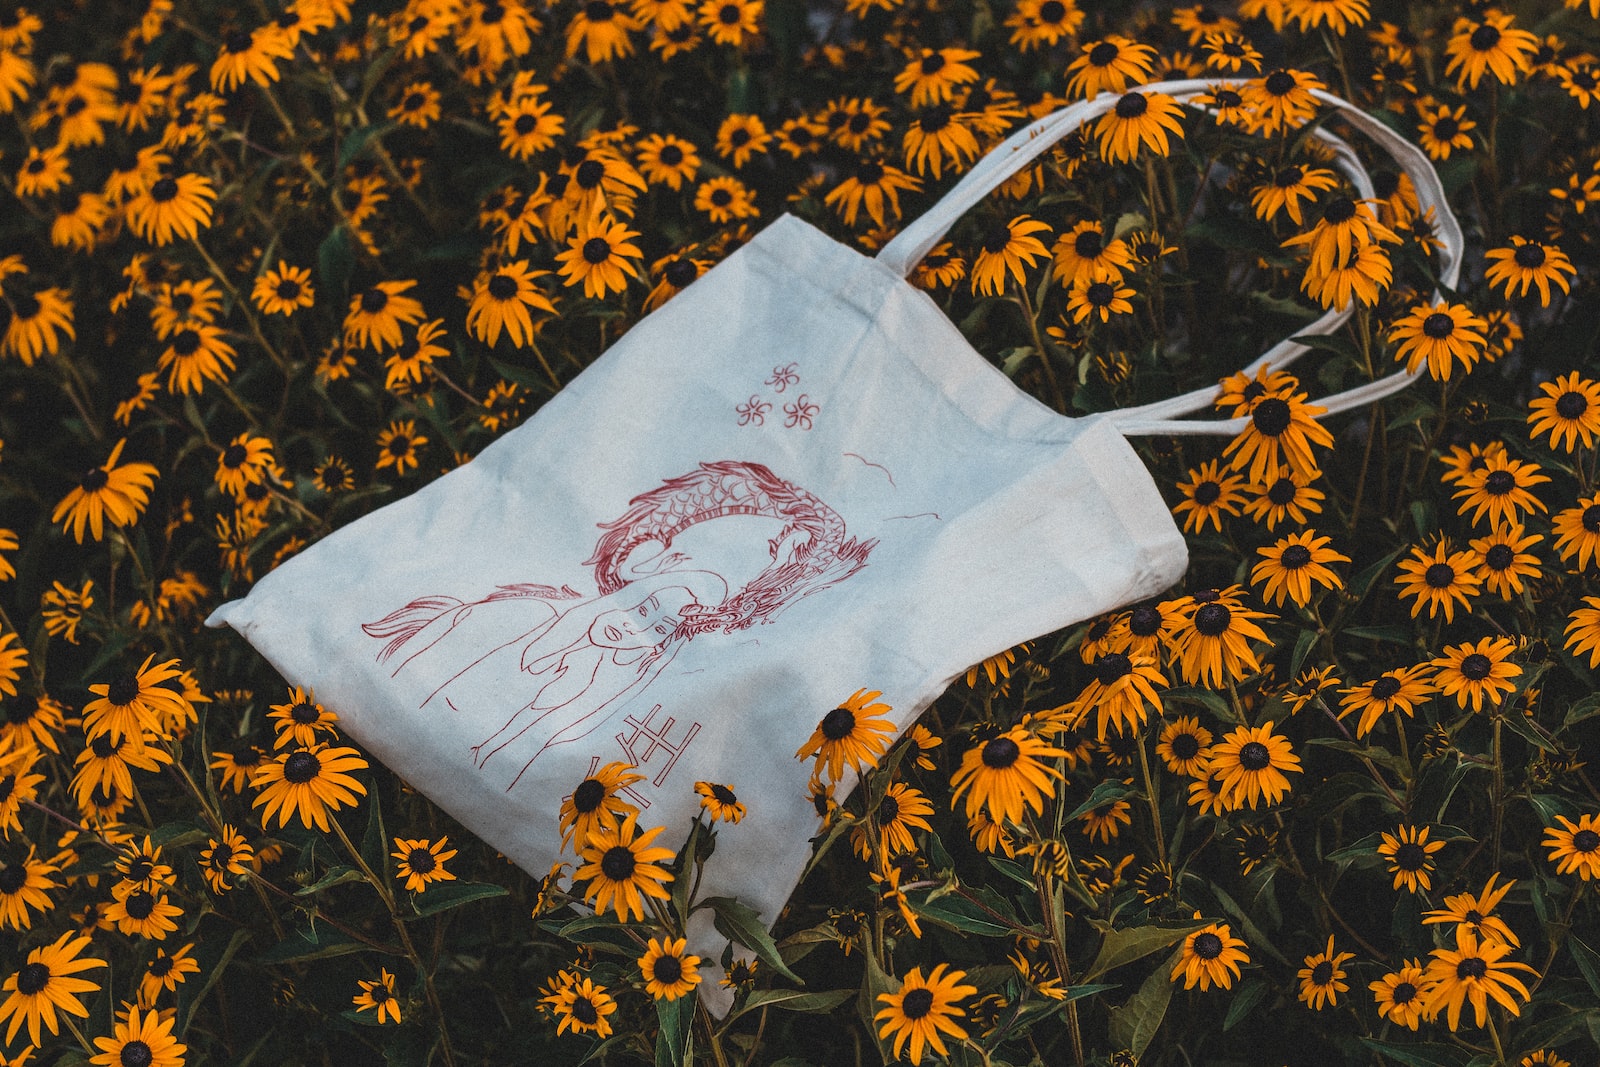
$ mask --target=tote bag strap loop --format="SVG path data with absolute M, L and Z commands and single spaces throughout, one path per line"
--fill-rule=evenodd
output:
M 961 216 L 1071 132 L 1114 108 L 1122 93 L 1104 93 L 1097 97 L 1072 104 L 1019 130 L 986 155 L 945 196 L 886 245 L 876 258 L 904 278 Z M 1432 208 L 1440 248 L 1440 285 L 1453 289 L 1458 281 L 1463 255 L 1463 234 L 1432 164 L 1418 148 L 1365 111 L 1323 90 L 1311 90 L 1312 96 L 1382 147 L 1399 165 L 1415 186 L 1421 213 Z M 1106 414 L 1124 434 L 1194 434 L 1233 435 L 1243 430 L 1247 420 L 1184 420 L 1179 417 L 1206 409 L 1219 390 L 1213 385 L 1161 401 Z M 1315 401 L 1329 414 L 1360 407 L 1404 389 L 1417 375 L 1402 371 Z M 1334 149 L 1336 163 L 1364 199 L 1374 195 L 1371 179 L 1351 145 L 1320 127 L 1312 132 Z M 1251 376 L 1267 365 L 1281 369 L 1312 349 L 1287 337 L 1242 369 Z M 1139 87 L 1144 90 L 1163 92 L 1184 103 L 1227 79 L 1166 81 Z M 1353 305 L 1342 311 L 1331 311 L 1296 333 L 1300 336 L 1332 334 L 1353 314 Z

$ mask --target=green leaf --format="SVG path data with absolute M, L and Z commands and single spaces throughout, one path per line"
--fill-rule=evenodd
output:
M 346 228 L 342 224 L 335 227 L 318 246 L 317 255 L 319 282 L 326 291 L 333 294 L 343 294 L 355 264 L 354 251 Z
M 218 960 L 205 969 L 205 980 L 198 987 L 192 998 L 187 1002 L 183 1026 L 179 1030 L 187 1030 L 189 1021 L 193 1019 L 196 1009 L 210 991 L 218 982 L 227 966 L 239 949 L 252 935 L 250 930 L 236 930 Z
M 366 801 L 368 817 L 360 848 L 362 857 L 371 869 L 382 877 L 388 877 L 391 870 L 390 841 L 386 833 L 380 800 L 376 790 L 369 790 Z
M 1394 550 L 1359 573 L 1349 584 L 1349 590 L 1357 604 L 1364 599 L 1387 569 L 1407 548 L 1403 546 Z
M 714 926 L 722 935 L 754 952 L 760 961 L 778 973 L 802 986 L 804 982 L 788 968 L 760 917 L 752 908 L 733 898 L 725 897 L 713 897 L 705 900 L 700 906 L 710 906 L 714 912 Z
M 655 1004 L 660 1026 L 656 1043 L 656 1067 L 682 1067 L 693 1062 L 692 1044 L 692 1026 L 697 993 L 691 992 L 674 1000 L 656 999 Z
M 1064 818 L 1063 822 L 1071 822 L 1079 817 L 1133 793 L 1134 789 L 1118 779 L 1110 779 L 1098 783 L 1090 796 Z
M 1289 962 L 1231 897 L 1218 886 L 1212 884 L 1211 889 L 1218 902 L 1229 915 L 1240 924 L 1241 930 L 1250 948 L 1259 947 L 1281 963 L 1290 966 Z
M 1561 725 L 1560 729 L 1565 730 L 1583 721 L 1600 713 L 1600 691 L 1578 700 L 1569 707 Z
M 1569 933 L 1567 939 L 1567 947 L 1584 978 L 1594 993 L 1600 997 L 1600 953 L 1597 953 L 1576 936 Z
M 587 947 L 618 953 L 632 959 L 639 955 L 639 944 L 610 914 L 600 914 L 575 919 L 565 923 L 548 921 L 540 923 L 541 928 L 551 932 L 562 938 Z
M 1331 352 L 1344 357 L 1358 366 L 1364 363 L 1360 350 L 1347 338 L 1332 334 L 1304 334 L 1291 337 L 1290 341 L 1303 345 L 1311 349 Z
M 1268 991 L 1268 984 L 1259 978 L 1252 978 L 1240 985 L 1234 993 L 1222 1025 L 1223 1032 L 1230 1030 L 1247 1016 L 1264 997 Z
M 996 856 L 990 856 L 987 861 L 1004 876 L 1032 891 L 1036 889 L 1034 880 L 1025 868 L 1011 860 Z
M 799 990 L 757 990 L 750 993 L 742 1007 L 728 1016 L 727 1023 L 749 1012 L 764 1008 L 780 1008 L 784 1010 L 805 1013 L 827 1013 L 851 999 L 859 991 L 855 989 L 843 989 L 814 992 L 807 992 Z
M 1173 984 L 1169 976 L 1169 967 L 1164 963 L 1147 976 L 1137 993 L 1124 1004 L 1110 1012 L 1108 1024 L 1108 1036 L 1113 1046 L 1128 1049 L 1137 1060 L 1150 1045 L 1166 1013 L 1172 994 Z
M 1115 968 L 1137 960 L 1166 948 L 1206 924 L 1191 923 L 1180 927 L 1165 927 L 1149 926 L 1108 931 L 1095 959 L 1083 976 L 1085 980 L 1091 980 Z
M 936 924 L 955 931 L 989 937 L 1006 937 L 1018 932 L 1021 924 L 1009 925 L 989 913 L 974 902 L 956 893 L 947 893 L 942 895 L 930 896 L 921 902 L 908 899 L 914 912 Z
M 376 139 L 380 138 L 397 127 L 397 123 L 393 121 L 382 121 L 358 128 L 345 137 L 340 145 L 337 169 L 342 170 L 359 155 Z
M 1362 639 L 1366 639 L 1407 646 L 1414 644 L 1416 635 L 1406 628 L 1395 626 L 1354 626 L 1343 628 L 1340 632 L 1340 636 Z
M 486 883 L 450 882 L 434 884 L 422 893 L 413 896 L 413 907 L 418 917 L 432 916 L 479 900 L 490 899 L 509 895 L 509 890 L 504 886 Z
M 1422 1043 L 1402 1045 L 1363 1037 L 1359 1039 L 1363 1045 L 1382 1056 L 1409 1067 L 1462 1067 L 1467 1058 L 1464 1053 L 1450 1046 L 1430 1043 Z
M 366 950 L 367 946 L 325 925 L 321 928 L 298 929 L 292 932 L 277 944 L 267 949 L 255 958 L 255 963 L 278 964 L 327 958 Z
M 363 880 L 364 876 L 358 869 L 348 865 L 340 865 L 330 869 L 315 883 L 297 890 L 294 895 L 300 897 L 313 895 L 329 887 L 350 882 Z

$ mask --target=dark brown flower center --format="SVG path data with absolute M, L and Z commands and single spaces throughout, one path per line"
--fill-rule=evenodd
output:
M 1332 962 L 1324 960 L 1311 969 L 1310 981 L 1316 986 L 1326 986 L 1332 981 L 1334 970 Z
M 1466 980 L 1471 979 L 1481 979 L 1487 974 L 1488 968 L 1486 961 L 1476 957 L 1468 957 L 1459 962 L 1456 969 L 1458 979 Z
M 981 751 L 981 762 L 987 767 L 997 770 L 1002 770 L 1013 766 L 1021 756 L 1020 746 L 1011 738 L 1001 736 L 988 741 Z
M 1470 46 L 1477 52 L 1487 52 L 1493 50 L 1500 41 L 1502 35 L 1500 30 L 1490 25 L 1481 25 L 1474 30 L 1469 39 Z
M 1286 71 L 1277 69 L 1265 77 L 1262 85 L 1270 95 L 1280 97 L 1287 95 L 1296 88 L 1296 79 Z
M 150 195 L 152 199 L 159 203 L 169 202 L 177 196 L 179 189 L 177 181 L 170 177 L 163 177 L 155 182 L 150 189 Z
M 1485 477 L 1484 490 L 1491 495 L 1499 496 L 1512 492 L 1516 487 L 1516 478 L 1510 471 L 1503 469 L 1498 469 L 1491 472 Z
M 921 61 L 920 68 L 923 75 L 932 75 L 941 70 L 946 64 L 946 58 L 938 52 L 925 56 Z
M 487 285 L 487 291 L 492 298 L 502 301 L 507 300 L 514 296 L 519 289 L 515 279 L 503 273 L 496 273 L 489 281 Z
M 166 956 L 160 956 L 149 965 L 149 974 L 155 977 L 160 978 L 165 976 L 171 972 L 173 967 L 173 958 Z
M 1132 610 L 1129 619 L 1129 629 L 1134 636 L 1143 637 L 1155 636 L 1160 630 L 1162 623 L 1162 615 L 1158 609 L 1149 605 L 1140 605 Z
M 596 1006 L 588 997 L 579 996 L 574 999 L 571 1011 L 572 1016 L 580 1023 L 586 1026 L 592 1026 L 597 1023 L 600 1017 Z
M 923 987 L 919 987 L 906 993 L 902 1000 L 901 1007 L 903 1015 L 910 1020 L 916 1020 L 926 1017 L 931 1011 L 934 1005 L 934 996 L 931 990 Z
M 26 884 L 28 872 L 25 864 L 17 863 L 0 868 L 0 893 L 7 896 L 18 893 Z
M 1177 734 L 1171 739 L 1169 747 L 1177 759 L 1186 762 L 1195 758 L 1199 752 L 1201 747 L 1198 735 L 1185 731 Z
M 407 864 L 413 872 L 424 875 L 433 872 L 438 866 L 436 859 L 432 852 L 426 848 L 418 847 L 410 850 L 407 856 Z
M 579 814 L 588 814 L 600 808 L 607 796 L 607 791 L 604 783 L 597 779 L 591 778 L 581 783 L 575 790 L 572 797 L 574 808 Z
M 124 902 L 124 907 L 128 915 L 135 920 L 142 921 L 148 919 L 155 909 L 156 899 L 151 893 L 141 891 L 130 894 Z
M 1199 483 L 1194 487 L 1193 498 L 1196 503 L 1202 506 L 1209 506 L 1217 501 L 1222 496 L 1222 487 L 1216 480 L 1207 480 Z
M 1123 95 L 1118 101 L 1114 109 L 1117 116 L 1125 120 L 1132 120 L 1141 117 L 1148 111 L 1149 103 L 1147 99 L 1143 94 L 1136 92 L 1131 92 Z
M 1278 397 L 1269 396 L 1257 403 L 1251 412 L 1252 422 L 1257 432 L 1267 437 L 1278 437 L 1288 429 L 1292 421 L 1292 410 L 1286 401 Z
M 672 955 L 662 955 L 655 960 L 652 967 L 653 977 L 658 984 L 670 986 L 677 983 L 683 978 L 683 964 L 681 959 Z
M 1429 566 L 1424 573 L 1425 583 L 1430 587 L 1436 589 L 1448 589 L 1453 585 L 1456 579 L 1456 573 L 1448 563 L 1438 562 Z
M 1385 675 L 1373 682 L 1370 691 L 1372 697 L 1378 700 L 1387 701 L 1399 693 L 1402 687 L 1399 680 L 1391 676 Z
M 1222 954 L 1224 947 L 1223 940 L 1215 933 L 1207 931 L 1197 935 L 1192 942 L 1192 949 L 1195 955 L 1201 959 L 1208 961 L 1217 959 Z
M 1284 549 L 1280 557 L 1280 563 L 1285 570 L 1298 570 L 1308 565 L 1313 560 L 1310 550 L 1303 545 L 1293 544 Z
M 1113 63 L 1120 54 L 1120 49 L 1114 42 L 1100 42 L 1088 54 L 1089 64 L 1098 67 L 1106 67 Z
M 585 159 L 575 170 L 573 178 L 582 189 L 593 189 L 599 186 L 605 174 L 604 164 L 598 160 L 590 159 Z
M 113 705 L 124 706 L 132 703 L 138 696 L 140 687 L 137 676 L 132 673 L 123 673 L 109 684 L 107 690 L 107 698 Z
M 697 278 L 697 269 L 693 261 L 686 258 L 675 260 L 665 268 L 663 275 L 668 284 L 675 288 L 680 289 L 686 286 Z
M 1038 13 L 1038 20 L 1043 25 L 1053 25 L 1061 21 L 1067 13 L 1065 5 L 1059 0 L 1047 0 L 1040 7 Z
M 1399 870 L 1407 872 L 1415 872 L 1422 869 L 1427 864 L 1427 853 L 1421 845 L 1413 842 L 1407 842 L 1400 845 L 1397 849 L 1394 856 L 1394 863 Z
M 1493 667 L 1493 663 L 1488 656 L 1478 653 L 1472 653 L 1462 660 L 1459 669 L 1461 674 L 1466 678 L 1472 681 L 1479 681 L 1489 676 Z
M 610 258 L 612 250 L 608 241 L 601 237 L 593 237 L 585 241 L 582 247 L 582 255 L 584 260 L 592 265 L 598 265 L 604 263 Z
M 1414 999 L 1417 993 L 1417 987 L 1412 983 L 1403 981 L 1396 984 L 1391 991 L 1390 999 L 1393 1004 L 1399 1005 L 1408 1003 Z
M 1104 686 L 1111 686 L 1120 679 L 1132 673 L 1133 668 L 1129 656 L 1116 652 L 1110 652 L 1097 657 L 1094 667 L 1097 680 Z
M 385 291 L 376 287 L 371 287 L 363 293 L 360 302 L 360 306 L 363 311 L 369 314 L 375 314 L 384 310 L 387 305 L 389 297 Z
M 718 784 L 713 784 L 711 787 L 712 796 L 719 802 L 725 805 L 734 805 L 738 803 L 736 794 L 730 789 L 725 786 Z
M 1105 282 L 1094 282 L 1085 289 L 1085 297 L 1088 302 L 1096 307 L 1105 308 L 1112 304 L 1116 297 L 1116 291 L 1111 285 Z
M 283 769 L 283 778 L 293 784 L 304 784 L 316 778 L 321 768 L 321 762 L 315 754 L 305 751 L 299 751 L 291 754 L 286 760 Z
M 1600 834 L 1593 830 L 1583 829 L 1573 834 L 1572 845 L 1575 852 L 1586 854 L 1595 852 L 1600 846 Z
M 290 709 L 290 717 L 296 724 L 307 725 L 315 723 L 320 719 L 321 711 L 317 705 L 304 701 L 294 704 Z
M 829 712 L 821 722 L 820 729 L 825 739 L 832 742 L 838 742 L 849 736 L 855 730 L 856 720 L 854 713 L 845 707 L 838 707 Z
M 629 880 L 635 872 L 637 862 L 632 850 L 622 844 L 608 848 L 601 858 L 600 867 L 602 874 L 611 881 L 620 882 Z
M 1435 139 L 1441 141 L 1451 141 L 1459 131 L 1459 125 L 1453 117 L 1441 116 L 1435 120 L 1433 134 Z
M 1423 333 L 1428 337 L 1437 340 L 1449 338 L 1455 330 L 1455 321 L 1450 315 L 1442 312 L 1434 312 L 1426 317 L 1422 326 Z
M 1266 745 L 1258 741 L 1249 741 L 1240 747 L 1238 754 L 1238 759 L 1240 766 L 1249 771 L 1260 771 L 1266 769 L 1271 763 L 1271 755 Z
M 1231 623 L 1231 612 L 1229 608 L 1219 603 L 1207 603 L 1195 612 L 1193 624 L 1197 632 L 1208 637 L 1218 637 L 1227 631 Z

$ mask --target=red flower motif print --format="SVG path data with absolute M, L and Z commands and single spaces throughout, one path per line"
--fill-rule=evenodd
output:
M 811 429 L 813 419 L 820 411 L 820 406 L 809 401 L 808 395 L 802 394 L 795 402 L 784 405 L 785 425 L 788 429 L 798 427 L 805 430 Z
M 739 426 L 754 424 L 759 426 L 764 424 L 764 418 L 766 413 L 771 410 L 772 404 L 761 400 L 759 396 L 753 395 L 748 401 L 736 406 Z
M 764 384 L 772 386 L 775 392 L 782 393 L 788 386 L 797 384 L 800 380 L 796 369 L 797 363 L 792 362 L 786 365 L 775 367 L 772 375 Z

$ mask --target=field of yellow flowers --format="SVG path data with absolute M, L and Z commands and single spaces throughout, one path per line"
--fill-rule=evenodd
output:
M 1600 77 L 1600 0 L 1440 4 L 1374 0 L 1254 0 L 1199 6 L 1077 0 L 260 0 L 49 0 L 0 13 L 0 1065 L 643 1063 L 759 1067 L 946 1061 L 966 1065 L 1594 1065 L 1600 1047 L 1600 799 L 1591 768 L 1600 729 Z M 634 768 L 611 763 L 549 802 L 570 860 L 548 872 L 520 872 L 359 750 L 314 693 L 291 687 L 234 634 L 201 627 L 210 610 L 324 535 L 456 467 L 527 418 L 626 331 L 787 211 L 863 251 L 878 249 L 1010 132 L 1099 93 L 1115 101 L 967 215 L 911 276 L 1016 385 L 1066 415 L 1086 415 L 1209 386 L 1238 436 L 1135 439 L 1190 544 L 1191 568 L 1180 588 L 978 664 L 901 739 L 882 719 L 899 697 L 851 677 L 795 758 L 814 762 L 815 849 L 805 880 L 771 931 L 724 901 L 718 920 L 750 953 L 700 959 L 684 940 L 699 867 L 760 782 L 699 782 L 702 818 L 684 842 L 627 803 Z M 1462 255 L 1447 265 L 1455 223 L 1317 94 L 1348 99 L 1427 154 L 1460 226 Z M 1420 375 L 1406 391 L 1323 419 L 1315 399 L 1405 369 Z M 1329 311 L 1347 316 L 1295 364 L 1238 369 Z M 1204 90 L 1180 95 L 1141 86 L 1191 78 Z

